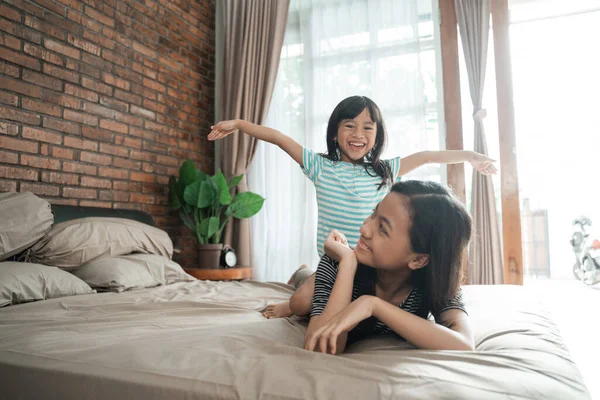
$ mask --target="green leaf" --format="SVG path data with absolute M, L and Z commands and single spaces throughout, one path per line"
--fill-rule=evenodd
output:
M 217 174 L 213 178 L 216 185 L 220 203 L 223 205 L 227 205 L 231 203 L 232 198 L 231 197 L 230 190 L 228 186 L 225 178 L 222 172 L 219 170 Z
M 240 183 L 243 178 L 243 174 L 241 174 L 230 179 L 227 184 L 230 189 L 231 189 L 235 187 Z
M 199 169 L 197 169 L 196 172 L 196 181 L 202 181 L 200 182 L 207 180 L 209 176 L 203 171 Z
M 209 181 L 204 181 L 200 183 L 200 187 L 197 202 L 197 207 L 202 209 L 207 207 L 214 206 L 218 199 L 217 193 Z
M 226 212 L 227 215 L 231 215 L 236 218 L 247 218 L 251 217 L 260 211 L 263 205 L 265 199 L 257 194 L 250 192 L 244 192 L 242 193 L 238 193 L 234 198 L 231 205 Z
M 180 200 L 179 191 L 179 186 L 175 177 L 171 176 L 168 183 L 169 191 L 168 196 L 169 206 L 173 209 L 178 210 L 182 205 Z
M 194 223 L 188 214 L 181 210 L 180 213 L 180 217 L 186 226 L 192 230 L 194 232 L 196 232 L 196 228 Z
M 198 200 L 200 188 L 201 183 L 197 181 L 185 187 L 185 192 L 184 190 L 183 198 L 186 204 L 187 204 L 194 207 L 198 204 Z
M 216 217 L 210 217 L 201 221 L 199 229 L 199 234 L 203 236 L 207 241 L 217 232 L 219 225 L 219 219 Z
M 180 181 L 179 181 L 183 188 L 185 188 L 196 180 L 197 170 L 192 160 L 186 160 L 182 165 L 180 169 Z

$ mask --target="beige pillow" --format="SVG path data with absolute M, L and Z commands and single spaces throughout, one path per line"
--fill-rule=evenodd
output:
M 148 254 L 132 254 L 98 259 L 90 262 L 71 272 L 84 281 L 90 286 L 99 290 L 121 292 L 126 290 L 146 288 L 169 284 L 182 281 L 192 281 L 196 279 L 186 273 L 180 265 L 163 256 Z
M 47 299 L 63 297 L 83 294 L 96 293 L 96 291 L 90 288 L 85 282 L 69 273 L 54 267 L 30 263 L 14 262 L 0 262 L 0 307 L 8 305 Z
M 159 229 L 137 221 L 120 218 L 89 217 L 64 222 L 56 225 L 37 243 L 31 249 L 31 261 L 47 265 L 55 266 L 65 269 L 73 269 L 98 258 L 136 253 L 144 253 L 161 255 L 170 259 L 173 252 L 172 242 L 167 233 Z
M 29 192 L 19 193 L 9 192 L 11 193 L 0 193 L 0 261 L 8 258 L 31 246 L 46 234 L 50 229 L 54 221 L 53 215 L 49 203 Z

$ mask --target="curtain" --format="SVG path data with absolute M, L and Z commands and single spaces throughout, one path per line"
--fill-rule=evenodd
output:
M 293 138 L 307 148 L 321 152 L 326 150 L 326 125 L 331 112 L 340 101 L 351 95 L 366 95 L 375 101 L 382 110 L 388 133 L 388 145 L 383 157 L 405 156 L 421 150 L 437 150 L 443 142 L 440 132 L 437 97 L 438 89 L 438 47 L 437 26 L 432 19 L 438 15 L 432 13 L 432 0 L 347 0 L 343 1 L 321 0 L 291 0 L 284 43 L 272 102 L 265 124 Z M 256 154 L 248 172 L 250 190 L 262 194 L 266 199 L 264 209 L 252 219 L 255 279 L 285 282 L 298 266 L 305 263 L 315 268 L 318 261 L 316 245 L 317 211 L 314 187 L 289 156 L 276 146 L 259 142 Z M 445 168 L 438 165 L 429 165 L 415 171 L 410 177 L 437 180 L 445 180 Z
M 474 131 L 474 151 L 488 155 L 488 150 L 484 128 L 483 120 L 486 116 L 486 111 L 482 106 L 485 79 L 490 23 L 490 0 L 455 0 L 457 18 L 466 65 L 471 99 L 473 107 Z M 492 178 L 473 171 L 471 199 L 471 213 L 473 220 L 473 233 L 469 251 L 469 258 L 468 281 L 472 284 L 503 284 L 503 271 L 499 229 Z
M 218 36 L 217 45 L 222 47 L 216 52 L 223 58 L 217 61 L 219 78 L 217 90 L 216 115 L 220 120 L 243 119 L 259 124 L 263 123 L 267 114 L 277 73 L 289 5 L 289 0 L 218 0 L 217 5 L 217 18 Z M 237 133 L 224 138 L 218 146 L 218 165 L 227 178 L 241 174 L 245 174 L 255 152 L 256 144 L 254 139 L 242 133 Z M 246 219 L 233 219 L 225 229 L 225 243 L 233 246 L 237 253 L 239 265 L 252 265 L 252 251 L 250 222 Z M 239 192 L 247 191 L 247 177 L 235 189 Z

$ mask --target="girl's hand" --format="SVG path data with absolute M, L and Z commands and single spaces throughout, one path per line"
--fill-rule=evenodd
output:
M 373 307 L 372 296 L 361 296 L 339 313 L 323 326 L 307 337 L 305 345 L 305 349 L 309 351 L 314 351 L 318 345 L 318 350 L 323 353 L 336 354 L 336 349 L 338 337 L 342 334 L 350 331 L 362 321 L 372 316 L 373 312 Z
M 330 233 L 324 244 L 324 250 L 326 254 L 338 262 L 342 260 L 345 256 L 354 255 L 353 250 L 349 248 L 347 240 L 344 234 L 335 229 L 334 228 Z
M 484 155 L 479 153 L 473 152 L 472 158 L 469 161 L 473 168 L 483 175 L 497 174 L 497 168 L 492 164 L 496 161 Z
M 211 127 L 211 131 L 208 136 L 208 140 L 211 141 L 221 139 L 229 135 L 238 131 L 237 124 L 237 120 L 227 120 L 225 121 L 221 121 L 215 125 Z

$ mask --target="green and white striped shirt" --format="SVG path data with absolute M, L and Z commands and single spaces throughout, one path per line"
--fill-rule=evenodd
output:
M 317 247 L 320 257 L 324 254 L 323 246 L 331 230 L 335 228 L 345 235 L 351 247 L 355 247 L 360 237 L 359 230 L 363 222 L 372 212 L 375 207 L 388 193 L 392 184 L 377 190 L 381 182 L 382 178 L 376 174 L 374 170 L 370 168 L 370 174 L 366 171 L 363 165 L 340 161 L 334 162 L 310 150 L 303 148 L 303 172 L 315 185 L 317 198 L 318 212 Z M 398 176 L 400 165 L 400 157 L 384 161 L 389 163 L 393 178 Z

